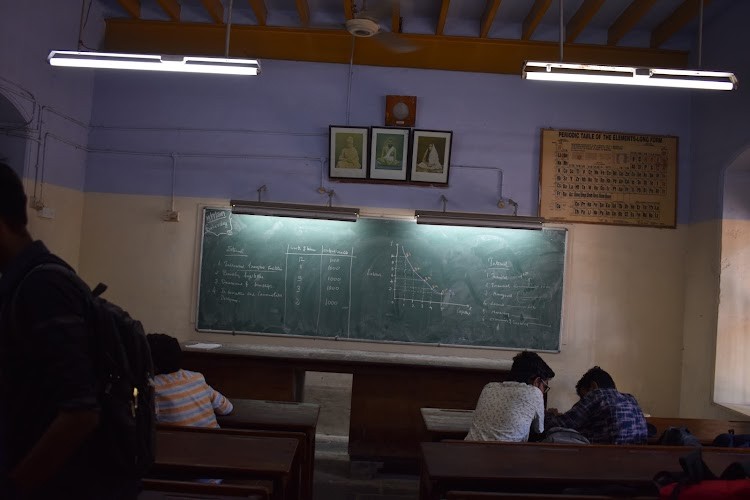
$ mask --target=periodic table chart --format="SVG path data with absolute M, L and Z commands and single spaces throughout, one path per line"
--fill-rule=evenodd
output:
M 668 136 L 577 130 L 543 129 L 541 136 L 540 175 L 540 216 L 549 221 L 576 222 L 675 228 L 676 222 L 678 137 Z

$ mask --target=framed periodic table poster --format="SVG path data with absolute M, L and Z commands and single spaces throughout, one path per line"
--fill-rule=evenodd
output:
M 547 221 L 574 222 L 670 228 L 676 227 L 677 196 L 678 137 L 611 132 L 550 129 L 543 129 L 541 134 L 539 215 Z

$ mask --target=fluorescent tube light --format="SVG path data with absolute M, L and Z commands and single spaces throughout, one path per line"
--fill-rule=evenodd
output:
M 429 211 L 415 211 L 415 219 L 418 224 L 425 224 L 465 226 L 491 227 L 504 228 L 535 229 L 539 230 L 543 228 L 543 219 L 535 217 L 501 215 L 474 213 L 449 212 Z
M 237 214 L 247 214 L 269 216 L 296 217 L 301 218 L 323 219 L 356 222 L 360 212 L 358 208 L 321 206 L 315 205 L 304 205 L 266 202 L 258 202 L 238 200 L 231 200 L 232 213 Z
M 739 82 L 733 73 L 710 71 L 635 67 L 529 61 L 524 64 L 523 79 L 568 82 L 614 84 L 695 89 L 722 90 L 730 91 L 737 88 Z
M 255 59 L 222 58 L 208 57 L 112 53 L 92 52 L 62 51 L 52 50 L 48 57 L 49 63 L 54 66 L 94 68 L 177 72 L 253 76 L 260 73 L 260 61 Z

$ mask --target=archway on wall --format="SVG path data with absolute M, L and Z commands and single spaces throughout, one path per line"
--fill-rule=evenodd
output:
M 750 416 L 750 365 L 747 361 L 750 354 L 750 196 L 750 146 L 726 169 L 724 177 L 721 234 L 720 298 L 718 316 L 714 387 L 714 402 Z
M 19 175 L 23 177 L 26 163 L 27 141 L 26 134 L 28 125 L 27 120 L 14 104 L 0 91 L 0 160 L 10 165 Z

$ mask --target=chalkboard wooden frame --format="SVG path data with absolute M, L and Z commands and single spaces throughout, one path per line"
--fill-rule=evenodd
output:
M 229 208 L 204 207 L 199 236 L 198 287 L 196 295 L 196 330 L 201 332 L 285 336 L 358 341 L 559 352 L 561 343 L 563 292 L 568 232 L 562 227 L 542 230 L 475 228 L 420 225 L 404 220 L 362 218 L 356 223 L 231 214 Z

